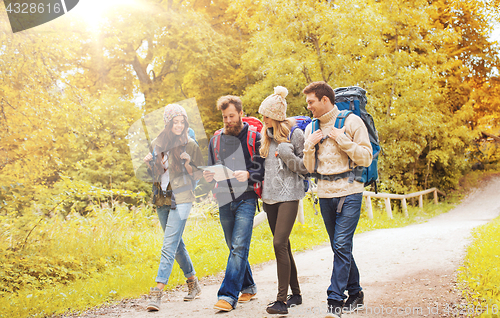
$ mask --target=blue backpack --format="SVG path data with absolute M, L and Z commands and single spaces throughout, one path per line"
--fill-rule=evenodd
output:
M 193 129 L 189 127 L 188 130 L 188 136 L 195 141 L 197 145 L 199 145 L 198 141 L 196 139 L 195 133 Z
M 310 117 L 306 116 L 292 116 L 294 117 L 290 117 L 295 120 L 295 125 L 296 126 L 292 127 L 291 133 L 292 133 L 295 128 L 298 128 L 302 130 L 303 131 L 305 131 L 306 128 L 309 123 L 311 123 L 312 119 Z M 290 137 L 291 135 L 290 133 Z
M 350 87 L 335 88 L 335 104 L 340 111 L 335 122 L 335 127 L 339 129 L 343 127 L 346 119 L 349 115 L 354 114 L 360 117 L 363 121 L 367 129 L 373 153 L 373 158 L 369 167 L 353 167 L 351 171 L 342 174 L 330 176 L 320 176 L 317 172 L 318 161 L 316 156 L 315 176 L 323 179 L 334 180 L 349 177 L 350 184 L 355 180 L 364 184 L 364 186 L 373 185 L 377 194 L 378 168 L 378 159 L 381 148 L 378 135 L 372 116 L 366 110 L 367 99 L 365 90 L 356 86 Z M 315 119 L 312 126 L 312 133 L 319 128 L 319 121 Z

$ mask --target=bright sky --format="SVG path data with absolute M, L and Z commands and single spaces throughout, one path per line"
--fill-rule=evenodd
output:
M 490 38 L 493 40 L 497 41 L 500 45 L 500 24 L 497 24 L 497 25 L 492 34 Z
M 126 6 L 135 4 L 134 0 L 80 0 L 77 5 L 74 9 L 70 11 L 71 14 L 75 14 L 80 16 L 84 18 L 90 26 L 94 28 L 98 28 L 100 20 L 105 12 L 110 8 L 116 6 Z

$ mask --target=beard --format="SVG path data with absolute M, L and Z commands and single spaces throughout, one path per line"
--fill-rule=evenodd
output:
M 226 124 L 224 128 L 224 133 L 228 135 L 237 136 L 241 131 L 243 127 L 243 122 L 240 117 L 238 122 L 229 127 Z

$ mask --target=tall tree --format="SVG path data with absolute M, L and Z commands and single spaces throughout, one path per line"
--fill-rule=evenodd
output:
M 438 107 L 444 99 L 439 83 L 443 73 L 454 58 L 438 47 L 457 45 L 458 35 L 448 30 L 433 28 L 430 16 L 434 9 L 427 1 L 384 1 L 359 3 L 348 0 L 334 3 L 317 1 L 269 1 L 254 4 L 243 1 L 233 3 L 233 6 L 248 6 L 250 14 L 240 14 L 238 22 L 250 28 L 253 32 L 248 50 L 244 57 L 246 70 L 256 78 L 257 82 L 245 89 L 245 100 L 256 109 L 265 96 L 271 92 L 273 86 L 282 85 L 289 87 L 289 114 L 305 113 L 305 102 L 299 91 L 310 81 L 324 80 L 334 87 L 356 85 L 364 87 L 369 93 L 369 110 L 374 116 L 379 129 L 385 154 L 380 163 L 383 186 L 393 191 L 404 191 L 430 185 L 453 186 L 464 167 L 465 158 L 455 154 L 463 154 L 469 139 L 463 122 L 457 121 L 447 107 Z

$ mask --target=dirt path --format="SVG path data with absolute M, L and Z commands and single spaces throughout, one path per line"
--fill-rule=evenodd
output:
M 361 284 L 364 289 L 366 309 L 358 314 L 344 315 L 342 317 L 448 317 L 457 316 L 458 310 L 447 311 L 454 308 L 460 300 L 460 296 L 454 287 L 455 271 L 460 265 L 470 238 L 470 233 L 473 228 L 486 223 L 500 214 L 500 177 L 484 183 L 482 187 L 471 194 L 457 207 L 451 211 L 434 218 L 425 223 L 402 228 L 378 230 L 356 235 L 354 241 L 354 255 L 361 274 Z M 167 317 L 273 317 L 264 311 L 267 304 L 275 299 L 277 288 L 276 263 L 272 261 L 254 269 L 254 278 L 258 287 L 257 299 L 245 304 L 239 304 L 236 309 L 228 313 L 216 312 L 213 308 L 220 283 L 221 277 L 214 277 L 203 280 L 202 295 L 193 302 L 182 302 L 187 287 L 168 293 L 159 312 L 149 313 L 145 311 L 146 302 L 144 298 L 124 302 L 87 313 L 81 317 L 112 317 L 135 318 Z M 296 258 L 303 297 L 303 305 L 290 309 L 288 317 L 323 317 L 326 310 L 326 292 L 331 272 L 333 255 L 330 246 L 321 246 L 312 250 L 296 254 Z

